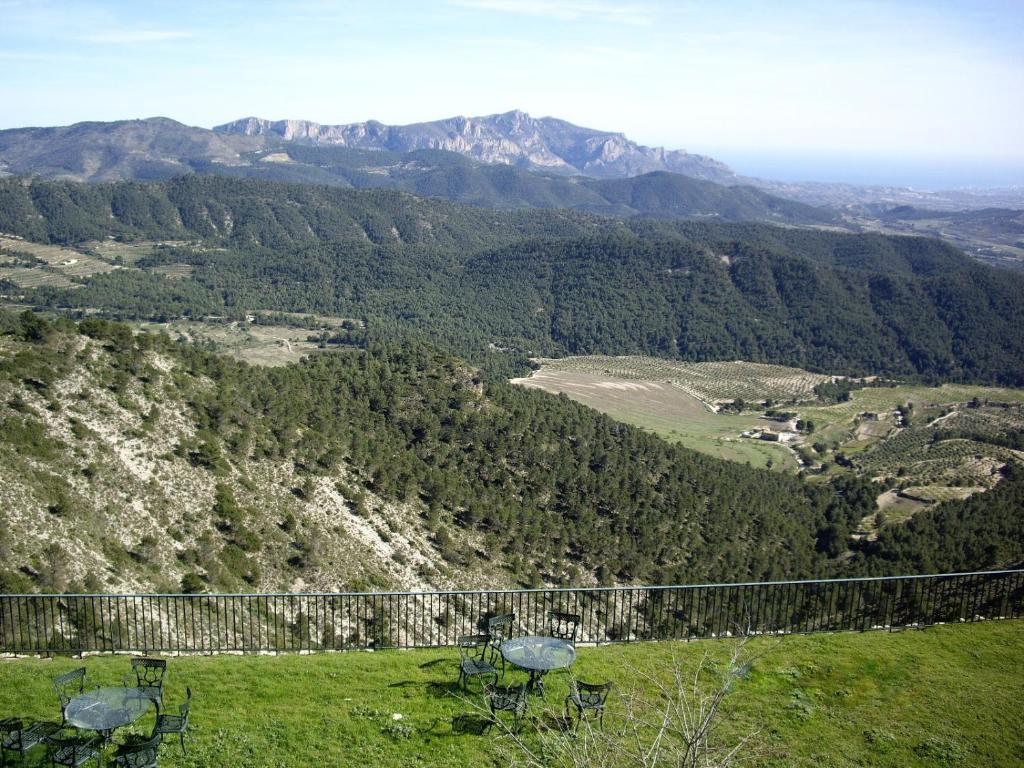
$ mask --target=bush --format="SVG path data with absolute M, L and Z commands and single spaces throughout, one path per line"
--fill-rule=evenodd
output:
M 181 589 L 184 594 L 196 594 L 205 591 L 205 582 L 199 574 L 194 572 L 189 572 L 184 575 L 181 580 Z

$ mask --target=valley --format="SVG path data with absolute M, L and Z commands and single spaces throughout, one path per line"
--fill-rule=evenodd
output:
M 0 765 L 187 767 L 527 768 L 927 768 L 1024 765 L 1020 662 L 1024 657 L 1024 110 L 1024 4 L 995 0 L 966 3 L 681 3 L 668 0 L 448 0 L 438 3 L 61 3 L 0 0 L 0 663 Z
M 1017 395 L 990 386 L 1024 383 L 1023 277 L 982 265 L 934 239 L 845 234 L 744 223 L 621 219 L 563 210 L 496 211 L 382 190 L 355 190 L 190 175 L 167 182 L 99 184 L 0 179 L 3 268 L 3 327 L 0 453 L 11 470 L 0 477 L 6 543 L 0 577 L 7 591 L 79 589 L 176 590 L 413 589 L 473 585 L 635 584 L 887 573 L 1013 563 L 1018 559 Z M 766 401 L 808 423 L 797 440 L 759 440 L 763 433 L 801 431 L 792 415 L 765 420 Z M 896 388 L 852 389 L 840 403 L 843 383 L 872 376 L 904 382 Z M 530 374 L 532 357 L 542 368 L 525 382 L 549 391 L 506 384 Z M 928 379 L 966 381 L 937 391 L 916 383 Z M 906 424 L 891 414 L 911 401 L 916 405 Z M 562 391 L 606 415 L 549 392 Z
M 652 358 L 595 356 L 536 360 L 537 371 L 512 383 L 560 394 L 621 420 L 708 455 L 780 470 L 799 472 L 814 482 L 849 473 L 876 483 L 880 516 L 865 516 L 859 535 L 874 535 L 879 521 L 903 522 L 914 512 L 991 489 L 999 480 L 1006 463 L 1024 461 L 1024 390 L 949 384 L 936 387 L 895 383 L 884 386 L 864 386 L 864 382 L 820 396 L 814 388 L 842 382 L 844 378 L 752 363 L 680 363 Z

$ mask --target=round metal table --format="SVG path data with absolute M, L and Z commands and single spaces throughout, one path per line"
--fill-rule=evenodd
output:
M 153 703 L 152 699 L 144 692 L 136 688 L 120 686 L 100 688 L 86 692 L 72 698 L 65 709 L 65 719 L 68 724 L 83 729 L 98 732 L 108 740 L 115 729 L 131 724 L 142 717 Z
M 523 636 L 507 640 L 500 645 L 499 650 L 506 661 L 528 672 L 530 676 L 528 690 L 539 689 L 543 695 L 543 675 L 552 670 L 567 668 L 574 662 L 576 655 L 575 647 L 569 642 L 558 638 L 540 636 Z

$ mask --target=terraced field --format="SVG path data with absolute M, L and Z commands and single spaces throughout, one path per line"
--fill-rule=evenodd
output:
M 936 388 L 908 387 L 856 391 L 849 403 L 802 409 L 802 415 L 815 421 L 816 430 L 808 439 L 809 444 L 829 447 L 819 458 L 827 462 L 837 453 L 844 454 L 853 472 L 895 485 L 894 490 L 879 496 L 879 506 L 890 521 L 904 520 L 920 509 L 989 490 L 1002 478 L 1001 470 L 1008 461 L 1024 461 L 1024 452 L 993 443 L 1024 427 L 1024 406 L 1020 405 L 1024 391 L 962 386 L 945 386 Z M 909 415 L 910 426 L 903 426 L 903 418 L 897 418 L 891 410 L 901 402 L 916 405 Z M 875 414 L 872 420 L 859 416 L 865 412 Z M 832 467 L 830 471 L 850 471 Z
M 221 323 L 186 321 L 176 321 L 168 323 L 135 323 L 139 329 L 167 333 L 174 338 L 180 337 L 192 341 L 213 343 L 218 350 L 251 364 L 273 366 L 284 365 L 318 351 L 318 345 L 306 339 L 316 331 L 287 326 L 259 325 L 241 322 Z
M 163 275 L 169 279 L 186 279 L 191 277 L 194 273 L 194 269 L 193 265 L 180 263 L 176 263 L 150 267 L 151 272 Z
M 75 284 L 62 274 L 37 267 L 1 267 L 0 272 L 0 279 L 7 280 L 22 288 L 37 288 L 45 286 L 59 288 L 68 288 Z
M 1024 390 L 956 384 L 945 384 L 938 387 L 903 385 L 895 387 L 872 387 L 856 390 L 849 401 L 828 405 L 809 405 L 800 409 L 803 417 L 823 422 L 852 424 L 857 415 L 864 412 L 880 413 L 891 412 L 900 405 L 910 403 L 917 409 L 929 406 L 950 406 L 966 403 L 974 399 L 1017 404 L 1024 404 Z
M 70 277 L 87 277 L 94 274 L 111 271 L 116 268 L 113 264 L 91 256 L 81 251 L 57 246 L 39 244 L 8 237 L 0 236 L 0 250 L 14 251 L 29 254 L 46 264 L 35 269 L 49 269 Z
M 175 246 L 185 246 L 189 244 L 183 241 L 168 241 L 164 242 L 148 241 L 143 241 L 128 243 L 111 240 L 104 241 L 92 241 L 84 244 L 83 248 L 88 251 L 96 253 L 102 258 L 109 261 L 130 266 L 142 259 L 154 254 L 160 245 Z

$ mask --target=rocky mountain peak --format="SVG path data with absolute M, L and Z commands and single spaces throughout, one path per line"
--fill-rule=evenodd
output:
M 508 112 L 476 117 L 458 116 L 436 121 L 406 125 L 385 125 L 374 121 L 336 125 L 324 125 L 306 120 L 285 120 L 273 121 L 252 117 L 244 118 L 213 128 L 217 133 L 275 137 L 288 141 L 406 152 L 424 149 L 438 149 L 460 153 L 485 163 L 506 164 L 606 178 L 626 177 L 662 170 L 720 182 L 736 182 L 737 176 L 726 164 L 681 150 L 646 147 L 630 140 L 622 133 L 593 130 L 551 117 L 534 118 L 525 111 L 515 109 Z

